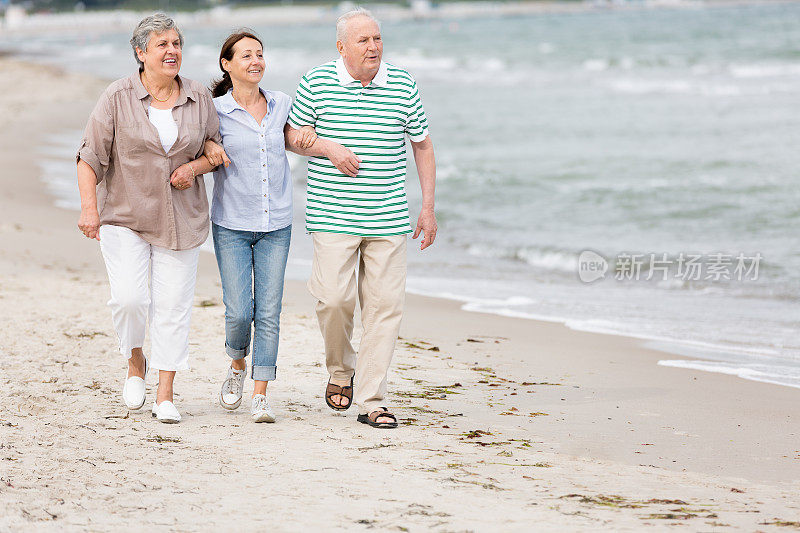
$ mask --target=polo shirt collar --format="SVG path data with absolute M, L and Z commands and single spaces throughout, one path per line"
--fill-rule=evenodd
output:
M 232 89 L 229 89 L 227 93 L 220 98 L 218 107 L 220 111 L 228 115 L 236 109 L 244 110 L 240 104 L 233 98 Z M 268 108 L 273 104 L 274 98 L 271 91 L 267 91 L 259 87 L 259 90 L 265 98 L 267 102 Z
M 338 79 L 341 85 L 346 86 L 354 82 L 358 81 L 350 75 L 341 57 L 339 57 L 336 61 L 335 65 Z M 381 61 L 378 71 L 370 83 L 371 85 L 384 86 L 388 83 L 388 70 L 385 62 Z
M 198 100 L 198 96 L 194 90 L 188 86 L 185 79 L 180 76 L 175 76 L 179 86 L 179 94 L 175 106 L 183 105 L 189 98 L 196 103 Z M 129 78 L 136 97 L 141 100 L 151 96 L 141 81 L 140 72 L 142 71 L 138 71 Z

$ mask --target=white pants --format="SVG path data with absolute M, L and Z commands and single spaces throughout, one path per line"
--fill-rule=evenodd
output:
M 199 251 L 199 247 L 189 250 L 175 251 L 149 244 L 129 228 L 104 224 L 99 230 L 101 250 L 107 269 L 111 292 L 111 298 L 108 303 L 118 338 L 120 352 L 128 359 L 131 355 L 131 349 L 143 347 L 149 315 L 152 348 L 149 363 L 152 369 L 175 371 L 188 369 L 188 341 Z

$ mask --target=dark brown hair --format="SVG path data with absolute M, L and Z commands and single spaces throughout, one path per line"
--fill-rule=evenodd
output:
M 211 89 L 213 97 L 225 95 L 232 87 L 232 81 L 228 72 L 223 69 L 222 64 L 223 59 L 230 61 L 233 58 L 234 52 L 233 48 L 236 43 L 245 38 L 250 38 L 256 40 L 263 47 L 263 43 L 259 37 L 249 28 L 242 28 L 231 34 L 224 42 L 221 49 L 219 59 L 219 66 L 224 75 L 221 78 L 212 82 Z

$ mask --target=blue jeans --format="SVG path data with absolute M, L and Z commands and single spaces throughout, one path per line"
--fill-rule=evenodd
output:
M 232 230 L 212 223 L 212 230 L 215 252 L 220 273 L 225 307 L 226 352 L 233 359 L 241 359 L 247 356 L 250 345 L 252 323 L 255 331 L 252 344 L 253 355 L 251 377 L 258 381 L 270 381 L 276 379 L 276 366 L 279 338 L 279 326 L 285 271 L 291 236 L 291 226 L 270 232 L 257 232 Z

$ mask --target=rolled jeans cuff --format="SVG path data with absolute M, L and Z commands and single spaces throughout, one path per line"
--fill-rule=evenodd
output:
M 252 367 L 251 378 L 256 381 L 272 381 L 276 379 L 276 366 L 254 366 Z
M 235 349 L 231 347 L 226 343 L 225 346 L 226 352 L 228 356 L 235 360 L 244 359 L 248 354 L 249 345 L 243 349 Z

